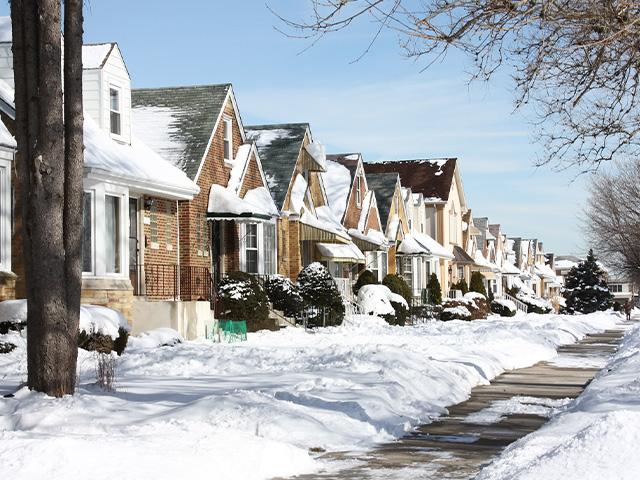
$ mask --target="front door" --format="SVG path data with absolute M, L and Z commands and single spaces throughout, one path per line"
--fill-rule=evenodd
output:
M 141 272 L 139 264 L 139 238 L 138 209 L 138 199 L 136 198 L 130 197 L 128 210 L 129 220 L 129 268 L 131 281 L 134 291 L 134 295 L 138 295 L 141 294 L 141 281 L 140 276 Z

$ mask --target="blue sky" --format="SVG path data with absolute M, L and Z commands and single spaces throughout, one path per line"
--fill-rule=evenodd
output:
M 490 83 L 468 83 L 466 59 L 453 54 L 421 74 L 422 65 L 404 57 L 395 34 L 386 32 L 365 57 L 354 63 L 370 42 L 374 27 L 367 20 L 325 38 L 302 54 L 309 41 L 287 38 L 273 28 L 279 21 L 268 11 L 263 0 L 87 0 L 85 15 L 85 42 L 117 41 L 122 49 L 135 87 L 182 85 L 233 82 L 244 124 L 309 121 L 315 137 L 321 140 L 330 152 L 361 151 L 369 160 L 455 156 L 461 159 L 461 168 L 467 200 L 475 216 L 488 216 L 492 222 L 500 223 L 510 236 L 536 237 L 543 240 L 547 251 L 572 254 L 585 249 L 579 219 L 586 195 L 587 177 L 575 178 L 577 172 L 558 173 L 532 167 L 538 148 L 532 141 L 529 126 L 522 113 L 513 113 L 513 96 L 507 71 Z M 273 8 L 295 18 L 304 14 L 309 2 L 298 0 L 267 0 Z M 8 6 L 2 6 L 2 14 L 8 14 Z

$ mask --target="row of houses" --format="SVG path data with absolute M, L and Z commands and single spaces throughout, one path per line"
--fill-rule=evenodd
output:
M 85 125 L 83 302 L 109 306 L 121 310 L 138 330 L 169 324 L 191 337 L 201 334 L 199 323 L 191 319 L 209 316 L 215 301 L 216 286 L 225 274 L 238 270 L 261 276 L 279 274 L 294 279 L 305 266 L 317 261 L 326 265 L 347 302 L 352 302 L 351 285 L 364 268 L 375 272 L 380 280 L 392 272 L 404 276 L 416 299 L 424 298 L 429 277 L 435 272 L 446 295 L 457 296 L 454 286 L 461 278 L 468 282 L 473 271 L 481 271 L 488 290 L 498 296 L 514 285 L 546 298 L 558 294 L 560 283 L 538 240 L 510 237 L 487 218 L 474 217 L 465 197 L 459 161 L 454 158 L 367 162 L 359 152 L 327 153 L 308 123 L 244 125 L 232 84 L 134 89 L 122 54 L 116 42 L 83 46 L 83 77 Z M 11 193 L 16 188 L 12 165 L 16 146 L 12 133 L 15 119 L 10 19 L 0 19 L 0 262 L 0 299 L 24 297 L 26 280 L 21 257 L 22 230 Z

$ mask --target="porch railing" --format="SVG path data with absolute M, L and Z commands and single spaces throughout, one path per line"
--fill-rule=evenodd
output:
M 528 307 L 525 303 L 510 295 L 506 293 L 502 293 L 502 299 L 511 301 L 516 305 L 516 309 L 525 313 L 528 313 Z
M 209 268 L 205 267 L 164 264 L 133 265 L 130 270 L 130 277 L 133 288 L 134 296 L 142 296 L 152 300 L 195 300 L 212 301 L 212 282 Z
M 454 289 L 450 290 L 449 290 L 447 294 L 447 298 L 452 299 L 461 299 L 463 296 L 463 294 L 461 290 L 457 290 Z

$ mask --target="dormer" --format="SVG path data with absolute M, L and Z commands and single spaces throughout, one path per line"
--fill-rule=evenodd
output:
M 83 46 L 83 103 L 86 114 L 90 115 L 100 128 L 106 132 L 115 140 L 127 144 L 131 144 L 131 84 L 130 77 L 120 50 L 116 43 L 104 43 L 102 44 L 88 44 Z

